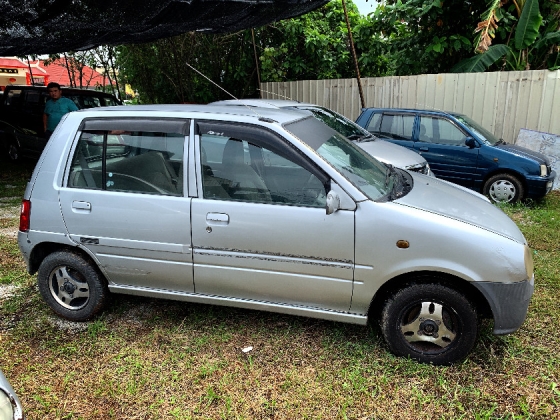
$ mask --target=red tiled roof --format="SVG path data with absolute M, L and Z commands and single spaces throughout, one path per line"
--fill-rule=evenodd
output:
M 39 61 L 39 67 L 46 70 L 50 76 L 48 81 L 58 83 L 63 86 L 71 86 L 70 79 L 67 68 L 63 65 L 63 60 L 60 59 L 45 67 L 44 61 Z M 92 88 L 99 85 L 109 84 L 108 79 L 103 77 L 103 75 L 95 70 L 87 66 L 84 66 L 82 74 L 82 82 L 81 87 L 86 88 Z M 76 87 L 80 87 L 79 76 L 77 73 L 74 79 L 76 82 Z
M 28 66 L 27 64 L 18 59 L 14 58 L 0 58 L 0 67 L 22 68 L 27 68 Z

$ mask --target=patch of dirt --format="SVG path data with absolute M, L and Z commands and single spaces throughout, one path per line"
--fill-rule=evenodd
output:
M 5 220 L 10 220 L 19 218 L 20 206 L 14 206 L 4 207 L 0 206 L 0 220 L 4 219 Z M 0 236 L 6 237 L 12 239 L 17 239 L 18 226 L 9 226 L 11 227 L 0 228 Z

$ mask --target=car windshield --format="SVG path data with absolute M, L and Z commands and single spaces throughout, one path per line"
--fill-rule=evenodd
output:
M 503 142 L 495 136 L 490 132 L 468 117 L 463 115 L 455 115 L 455 118 L 458 120 L 479 137 L 483 141 L 490 145 L 495 145 Z
M 314 107 L 302 106 L 296 108 L 308 110 L 318 119 L 342 135 L 351 140 L 364 140 L 362 139 L 372 140 L 376 139 L 371 133 L 344 117 L 328 109 L 320 107 Z
M 317 119 L 309 117 L 305 119 L 286 124 L 285 128 L 316 151 L 319 155 L 368 197 L 372 200 L 381 200 L 388 197 L 398 181 L 391 168 L 376 160 L 349 141 L 340 134 Z

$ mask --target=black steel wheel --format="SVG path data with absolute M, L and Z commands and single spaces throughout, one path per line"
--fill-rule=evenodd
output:
M 84 321 L 90 319 L 102 309 L 108 296 L 108 290 L 104 280 L 93 265 L 80 255 L 70 251 L 60 251 L 48 255 L 41 264 L 38 271 L 38 287 L 43 298 L 55 313 L 67 319 L 74 321 Z
M 495 175 L 489 178 L 484 185 L 483 193 L 490 198 L 491 201 L 496 202 L 513 203 L 522 199 L 524 195 L 524 191 L 523 184 L 515 176 L 505 173 Z
M 393 294 L 386 302 L 381 315 L 381 329 L 384 337 L 391 351 L 397 355 L 411 358 L 424 363 L 431 363 L 435 365 L 448 365 L 463 359 L 468 355 L 474 346 L 478 333 L 478 318 L 475 308 L 465 296 L 450 287 L 435 283 L 428 284 L 413 284 L 402 289 Z

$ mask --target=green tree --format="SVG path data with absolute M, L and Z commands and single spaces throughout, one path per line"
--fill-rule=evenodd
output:
M 261 72 L 263 81 L 284 81 L 313 79 L 327 79 L 353 77 L 355 73 L 349 46 L 348 33 L 341 0 L 333 0 L 322 7 L 299 17 L 278 22 L 259 29 L 257 34 L 262 68 Z M 354 4 L 348 0 L 347 5 L 349 20 L 352 27 L 358 27 L 363 19 Z
M 559 46 L 560 42 L 560 4 L 548 1 L 544 1 L 542 6 L 545 11 L 546 20 L 541 14 L 539 0 L 517 0 L 508 5 L 499 0 L 492 0 L 475 30 L 478 34 L 475 40 L 475 50 L 478 54 L 457 64 L 452 70 L 456 72 L 479 72 L 492 68 L 502 70 L 555 69 L 560 68 Z
M 483 3 L 454 0 L 388 0 L 383 4 L 379 5 L 363 25 L 369 33 L 372 44 L 378 44 L 378 46 L 372 46 L 373 54 L 366 47 L 364 55 L 371 58 L 382 57 L 387 61 L 387 74 L 406 75 L 429 73 L 443 73 L 449 71 L 454 64 L 472 54 L 472 43 L 470 35 L 485 7 Z M 360 42 L 367 43 L 367 38 L 360 38 Z
M 118 67 L 125 77 L 127 82 L 137 89 L 143 103 L 203 103 L 222 98 L 231 98 L 222 88 L 237 97 L 255 95 L 257 87 L 256 70 L 250 31 L 243 31 L 238 33 L 223 35 L 211 35 L 192 32 L 175 37 L 163 39 L 151 43 L 122 46 L 118 48 L 117 59 Z M 202 76 L 191 68 L 189 64 L 205 75 Z

